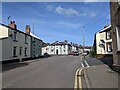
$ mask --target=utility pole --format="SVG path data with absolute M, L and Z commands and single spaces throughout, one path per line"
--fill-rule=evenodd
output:
M 84 32 L 85 26 L 83 26 L 83 51 L 84 53 L 85 43 L 85 39 Z

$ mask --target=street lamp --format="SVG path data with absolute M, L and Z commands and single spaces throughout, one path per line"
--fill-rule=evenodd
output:
M 85 46 L 84 48 L 85 45 L 85 39 L 84 32 L 85 26 L 83 26 L 83 53 L 84 51 Z

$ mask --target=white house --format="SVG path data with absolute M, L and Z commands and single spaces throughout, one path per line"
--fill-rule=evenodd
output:
M 112 51 L 112 47 L 113 49 L 112 44 L 112 38 L 111 29 L 111 25 L 104 27 L 104 29 L 99 32 L 96 33 L 96 38 L 95 36 L 96 40 L 96 52 L 98 57 L 105 56 L 106 55 L 107 56 L 108 55 L 109 56 L 113 54 Z
M 57 42 L 59 41 L 55 42 L 51 44 L 47 44 L 47 46 L 43 47 L 42 50 L 42 55 L 44 55 L 44 53 L 47 53 L 51 55 L 68 55 L 71 51 L 71 45 L 66 42 Z
M 9 25 L 10 26 L 3 25 L 5 24 L 0 24 L 0 48 L 1 46 L 2 50 L 0 50 L 0 59 L 1 57 L 0 61 L 16 60 L 24 59 L 32 57 L 31 56 L 31 36 L 26 33 L 22 32 L 19 30 L 18 30 L 16 25 L 14 21 L 13 22 L 11 21 Z
M 5 24 L 0 24 L 0 48 L 1 46 L 0 51 L 0 59 L 1 61 L 20 60 L 25 59 L 38 58 L 38 57 L 42 56 L 42 47 L 43 41 L 36 36 L 31 33 L 30 30 L 30 26 L 28 25 L 26 25 L 25 33 L 17 29 L 17 26 L 13 20 L 13 22 L 11 21 L 9 25 L 10 26 L 3 25 Z

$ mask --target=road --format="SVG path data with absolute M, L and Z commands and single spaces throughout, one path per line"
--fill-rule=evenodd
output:
M 26 63 L 21 63 L 24 65 L 19 67 L 16 66 L 16 68 L 12 68 L 3 72 L 3 88 L 73 88 L 74 86 L 74 77 L 77 69 L 83 66 L 81 64 L 80 56 L 53 56 L 48 58 L 42 59 L 38 59 L 38 61 L 30 63 L 24 62 Z

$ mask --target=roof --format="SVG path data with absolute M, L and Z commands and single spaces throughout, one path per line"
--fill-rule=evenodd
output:
M 0 23 L 0 25 L 4 26 L 11 29 L 11 30 L 15 30 L 19 32 L 29 36 L 32 37 L 33 37 L 42 41 L 41 39 L 30 32 L 30 35 L 17 29 L 11 28 L 11 27 Z
M 106 27 L 99 32 L 100 33 L 108 31 L 112 30 L 111 29 L 111 25 L 110 25 Z
M 66 42 L 62 42 L 56 41 L 56 42 L 49 44 L 52 45 L 71 45 Z

